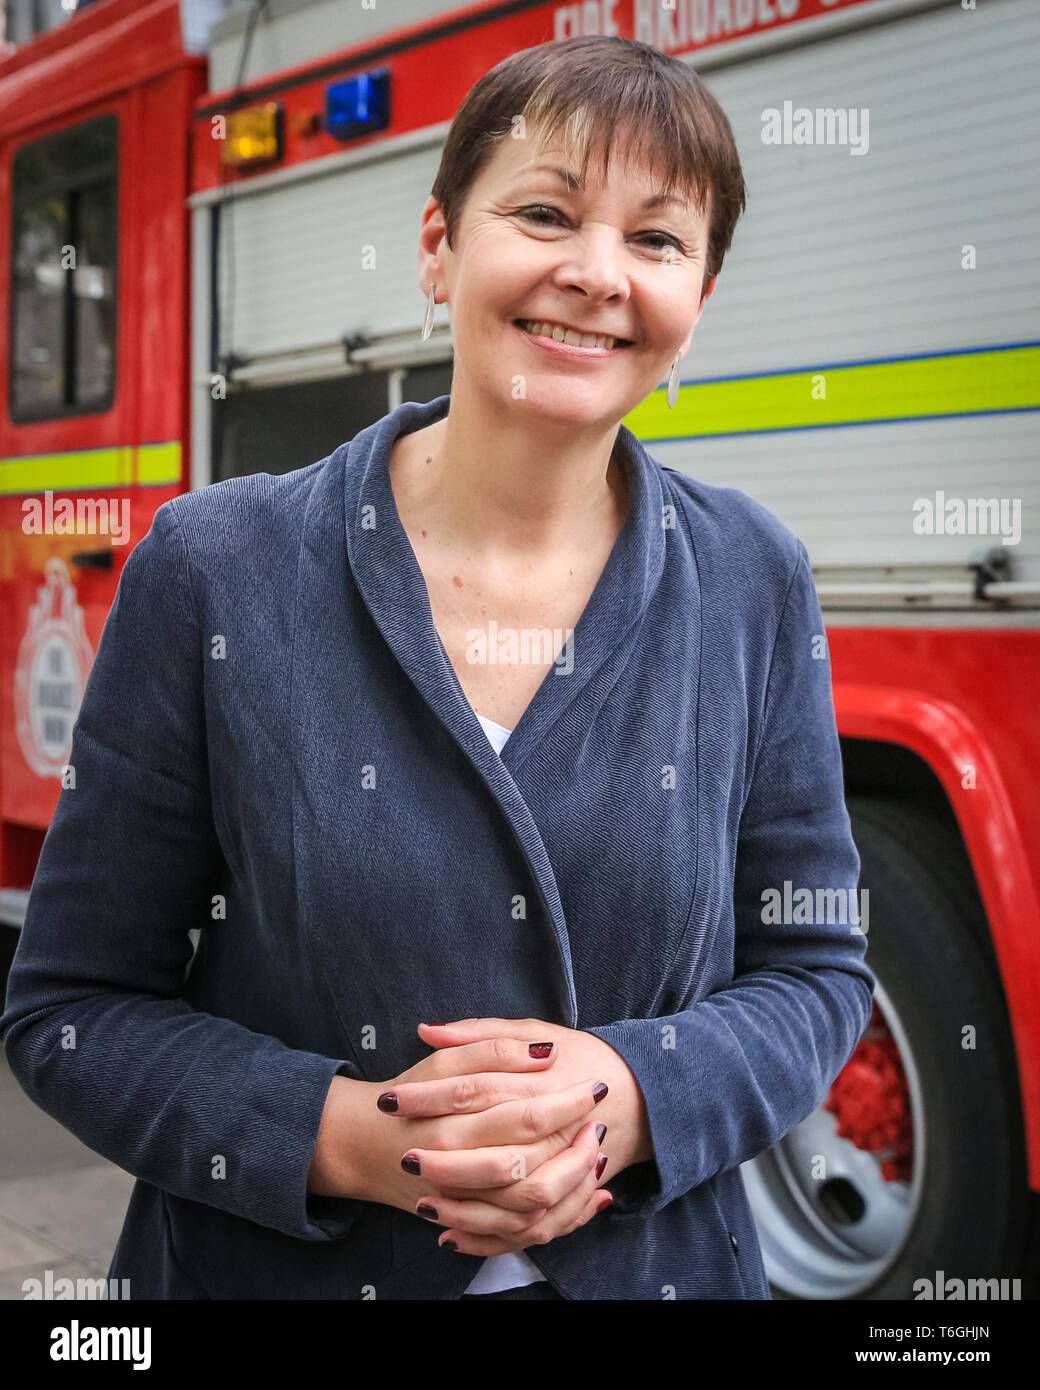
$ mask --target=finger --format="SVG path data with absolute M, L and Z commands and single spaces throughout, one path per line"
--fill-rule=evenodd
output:
M 452 1120 L 450 1145 L 440 1134 L 448 1122 L 439 1125 L 427 1146 L 411 1146 L 402 1158 L 402 1166 L 410 1172 L 446 1186 L 497 1186 L 526 1178 L 534 1156 L 525 1152 L 537 1142 L 553 1137 L 558 1145 L 538 1160 L 540 1164 L 568 1142 L 557 1133 L 561 1127 L 585 1118 L 608 1090 L 604 1082 L 586 1081 L 552 1092 L 505 1103 L 471 1116 L 462 1116 Z
M 585 1122 L 580 1122 L 557 1132 L 564 1141 L 556 1156 L 550 1156 L 535 1170 L 528 1168 L 528 1178 L 511 1186 L 485 1189 L 473 1188 L 455 1188 L 449 1185 L 441 1185 L 438 1189 L 438 1194 L 455 1201 L 484 1201 L 514 1211 L 530 1210 L 538 1204 L 530 1196 L 528 1184 L 535 1173 L 540 1175 L 575 1147 L 575 1141 L 585 1128 Z M 608 1128 L 605 1124 L 597 1123 L 594 1130 L 598 1146 L 602 1145 Z M 579 1141 L 577 1147 L 580 1151 L 583 1147 Z
M 583 1128 L 574 1141 L 563 1151 L 543 1164 L 520 1185 L 516 1196 L 528 1203 L 531 1210 L 554 1210 L 588 1179 L 590 1172 L 598 1179 L 607 1165 L 607 1156 L 601 1153 L 600 1126 L 593 1122 Z M 468 1229 L 464 1221 L 458 1221 L 461 1227 Z
M 589 1202 L 576 1219 L 567 1229 L 559 1234 L 567 1234 L 581 1227 L 612 1204 L 613 1198 L 609 1191 L 604 1198 L 604 1189 L 596 1188 Z
M 448 1083 L 448 1088 L 461 1085 L 462 1094 L 471 1096 L 471 1112 L 429 1127 L 435 1137 L 430 1137 L 426 1147 L 432 1150 L 457 1152 L 463 1150 L 500 1145 L 532 1143 L 574 1123 L 584 1123 L 593 1109 L 608 1093 L 607 1085 L 594 1078 L 549 1091 L 543 1089 L 531 1095 L 511 1098 L 485 1108 L 480 1102 L 480 1089 L 465 1085 L 466 1077 Z M 413 1099 L 415 1087 L 430 1087 L 440 1083 L 409 1083 L 410 1090 L 405 1100 Z M 399 1104 L 405 1090 L 403 1086 L 396 1091 Z
M 410 1148 L 402 1156 L 402 1168 L 411 1175 L 420 1176 L 436 1185 L 440 1191 L 445 1188 L 466 1189 L 479 1188 L 504 1189 L 523 1181 L 529 1173 L 567 1147 L 568 1141 L 557 1130 L 539 1141 L 526 1144 L 520 1143 L 453 1149 Z
M 439 1188 L 468 1189 L 476 1188 L 506 1189 L 525 1179 L 528 1173 L 566 1146 L 566 1141 L 554 1134 L 536 1144 L 486 1147 L 456 1151 L 448 1150 L 410 1149 L 402 1158 L 402 1167 L 414 1175 L 421 1175 Z
M 443 1246 L 447 1240 L 453 1241 L 458 1253 L 482 1255 L 520 1251 L 534 1245 L 546 1244 L 560 1235 L 567 1234 L 586 1222 L 601 1209 L 596 1176 L 592 1171 L 585 1180 L 554 1208 L 550 1208 L 542 1218 L 516 1234 L 491 1236 L 471 1232 L 455 1226 L 449 1227 L 440 1238 L 438 1243 Z
M 544 1163 L 527 1179 L 504 1191 L 509 1197 L 507 1210 L 513 1213 L 526 1213 L 533 1218 L 533 1213 L 554 1208 L 588 1177 L 604 1159 L 599 1150 L 602 1142 L 601 1129 L 605 1132 L 606 1127 L 593 1122 L 581 1127 L 579 1136 L 561 1153 Z M 438 1188 L 436 1206 L 444 1223 L 456 1225 L 461 1229 L 476 1232 L 486 1229 L 467 1220 L 470 1208 L 491 1206 L 503 1209 L 496 1191 L 463 1192 L 456 1196 L 454 1188 L 447 1192 Z M 503 1232 L 512 1231 L 513 1226 L 503 1226 Z M 489 1233 L 499 1233 L 491 1227 Z
M 521 1233 L 544 1216 L 547 1209 L 511 1211 L 485 1201 L 452 1201 L 437 1193 L 424 1198 L 417 1205 L 415 1214 L 432 1223 L 448 1227 L 456 1225 L 470 1233 L 477 1234 L 509 1236 Z
M 470 1253 L 484 1256 L 515 1253 L 520 1249 L 527 1249 L 527 1245 L 518 1245 L 516 1239 L 473 1234 L 450 1227 L 444 1239 L 439 1241 L 441 1248 L 458 1253 Z M 611 1205 L 612 1199 L 602 1200 L 603 1190 L 598 1190 L 571 1229 L 577 1229 Z
M 424 1117 L 476 1113 L 504 1103 L 544 1093 L 545 1083 L 536 1075 L 503 1071 L 495 1073 L 463 1073 L 440 1079 L 395 1083 L 392 1090 L 379 1095 L 376 1104 L 384 1113 L 408 1117 Z M 531 1059 L 541 1063 L 546 1059 Z M 540 1065 L 537 1072 L 545 1069 Z
M 529 1040 L 500 1036 L 492 1038 L 446 1047 L 426 1058 L 418 1065 L 423 1067 L 425 1081 L 469 1073 L 512 1071 L 544 1071 L 555 1059 L 558 1051 L 554 1042 L 546 1040 Z M 408 1071 L 400 1078 L 401 1084 L 416 1084 L 407 1081 Z M 435 1074 L 431 1078 L 428 1074 L 432 1068 Z
M 461 1146 L 467 1147 L 467 1133 L 473 1132 L 469 1147 L 533 1143 L 575 1122 L 584 1122 L 607 1093 L 607 1084 L 592 1078 L 552 1091 L 543 1091 L 537 1095 L 505 1102 L 459 1121 L 458 1128 L 462 1132 Z
M 558 1205 L 525 1229 L 510 1235 L 486 1235 L 456 1226 L 449 1227 L 437 1243 L 443 1246 L 449 1241 L 453 1241 L 458 1253 L 486 1255 L 521 1251 L 533 1245 L 546 1244 L 560 1235 L 567 1234 L 584 1224 L 610 1204 L 612 1197 L 604 1199 L 594 1176 L 590 1176 Z
M 469 1042 L 483 1040 L 499 1035 L 519 1037 L 532 1037 L 531 1026 L 538 1026 L 539 1020 L 526 1019 L 472 1018 L 447 1022 L 428 1023 L 424 1022 L 418 1025 L 421 1037 L 435 1046 L 452 1046 L 464 1041 Z

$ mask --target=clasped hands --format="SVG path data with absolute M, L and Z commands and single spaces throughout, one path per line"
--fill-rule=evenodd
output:
M 593 1034 L 533 1019 L 515 1020 L 484 1018 L 418 1026 L 419 1035 L 435 1052 L 388 1083 L 368 1085 L 377 1114 L 372 1138 L 384 1172 L 387 1153 L 397 1152 L 396 1171 L 374 1186 L 371 1196 L 445 1226 L 440 1244 L 458 1252 L 486 1256 L 518 1251 L 573 1231 L 611 1204 L 611 1194 L 599 1186 L 608 1165 L 599 1144 L 610 1130 L 611 1174 L 652 1155 L 645 1105 L 638 1082 L 618 1052 Z M 551 1051 L 531 1053 L 531 1044 L 551 1044 Z

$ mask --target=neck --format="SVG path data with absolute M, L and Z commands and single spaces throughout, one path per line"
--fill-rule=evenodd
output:
M 577 546 L 583 549 L 600 527 L 620 531 L 628 511 L 628 487 L 624 466 L 612 457 L 619 427 L 595 424 L 579 431 L 537 418 L 519 402 L 493 419 L 463 392 L 453 392 L 448 415 L 417 435 L 411 476 L 401 479 L 409 502 L 450 547 L 475 557 L 484 552 L 509 553 L 521 558 Z

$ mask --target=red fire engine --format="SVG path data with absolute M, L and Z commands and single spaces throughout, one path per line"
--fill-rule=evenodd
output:
M 774 1149 L 743 1165 L 771 1282 L 778 1297 L 925 1298 L 935 1278 L 1030 1278 L 1040 1206 L 1040 734 L 1032 705 L 1040 666 L 1040 541 L 1037 200 L 1028 190 L 1028 151 L 1040 137 L 1040 110 L 1029 53 L 1040 39 L 1040 10 L 1028 0 L 994 0 L 979 9 L 917 0 L 611 0 L 497 0 L 460 9 L 437 0 L 241 7 L 173 0 L 102 0 L 0 59 L 0 273 L 10 304 L 0 335 L 0 917 L 14 938 L 67 762 L 76 711 L 123 562 L 168 497 L 239 473 L 308 466 L 404 399 L 426 400 L 451 388 L 451 333 L 420 340 L 423 298 L 414 276 L 417 226 L 449 120 L 474 81 L 509 52 L 577 32 L 622 33 L 695 62 L 731 119 L 750 188 L 750 205 L 688 359 L 678 409 L 661 409 L 662 388 L 626 420 L 662 464 L 753 493 L 806 540 L 823 606 L 850 809 L 869 896 L 869 957 L 879 981 L 873 1022 L 823 1104 Z

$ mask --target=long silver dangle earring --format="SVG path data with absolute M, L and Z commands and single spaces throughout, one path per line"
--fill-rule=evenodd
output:
M 436 287 L 435 282 L 431 282 L 427 301 L 425 317 L 422 330 L 422 341 L 426 341 L 430 336 L 433 328 L 435 309 L 435 291 Z
M 673 362 L 668 380 L 667 397 L 669 407 L 674 409 L 678 398 L 680 382 L 678 366 L 681 356 L 681 352 L 677 352 L 676 356 Z

